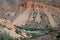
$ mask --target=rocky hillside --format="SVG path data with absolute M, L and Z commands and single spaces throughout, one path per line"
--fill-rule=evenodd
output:
M 15 34 L 18 34 L 15 31 L 17 31 L 17 29 L 18 27 L 22 27 L 21 30 L 20 30 L 21 32 L 19 33 L 19 35 L 22 34 L 23 36 L 27 37 L 26 35 L 27 33 L 25 31 L 27 31 L 28 32 L 29 31 L 30 32 L 30 29 L 29 28 L 32 28 L 34 30 L 34 29 L 39 29 L 40 30 L 40 29 L 49 29 L 49 28 L 53 29 L 53 32 L 48 33 L 48 34 L 44 35 L 42 37 L 39 35 L 36 39 L 36 40 L 38 39 L 39 40 L 38 38 L 41 38 L 41 40 L 42 40 L 42 38 L 44 38 L 44 40 L 45 40 L 45 37 L 46 37 L 46 40 L 47 40 L 48 37 L 49 37 L 49 40 L 52 40 L 52 37 L 54 37 L 53 40 L 55 40 L 55 34 L 58 33 L 58 31 L 60 30 L 60 8 L 59 8 L 60 7 L 59 3 L 60 3 L 60 1 L 59 0 L 0 0 L 0 18 L 1 20 L 0 20 L 0 24 L 2 24 L 5 25 L 5 27 L 9 28 L 7 30 L 5 28 L 6 32 L 11 33 L 11 36 L 14 32 Z M 49 34 L 53 35 L 54 34 L 54 36 L 52 36 L 50 37 L 50 35 Z M 28 30 L 24 30 L 24 29 L 28 29 Z M 24 28 L 23 30 L 22 28 Z M 13 33 L 11 31 L 13 31 Z M 9 30 L 9 29 L 11 29 Z M 49 36 L 47 37 L 47 36 Z M 16 26 L 17 26 L 17 27 Z M 8 31 L 7 31 L 8 30 Z M 21 31 L 22 30 L 22 31 Z M 57 31 L 57 32 L 56 32 Z M 39 33 L 39 32 L 38 32 Z M 29 33 L 30 34 L 30 33 Z M 52 34 L 51 33 L 52 33 Z M 15 36 L 16 37 L 16 36 Z M 20 36 L 19 37 L 20 37 Z

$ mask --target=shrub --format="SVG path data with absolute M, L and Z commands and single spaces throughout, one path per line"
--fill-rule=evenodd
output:
M 5 32 L 0 32 L 0 40 L 13 40 L 13 39 L 10 35 Z

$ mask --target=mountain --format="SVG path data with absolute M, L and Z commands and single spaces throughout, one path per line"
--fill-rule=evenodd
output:
M 55 29 L 57 31 L 57 30 L 60 30 L 60 6 L 59 3 L 60 3 L 60 1 L 59 0 L 0 0 L 0 18 L 1 20 L 0 20 L 0 24 L 2 24 L 5 25 L 8 29 L 10 29 L 16 33 L 15 31 L 17 31 L 17 28 L 19 27 L 19 28 L 22 27 L 21 29 L 22 29 L 23 31 L 26 31 L 26 30 L 24 30 L 24 29 L 29 29 L 29 28 L 32 28 L 32 29 L 50 29 L 50 28 L 53 29 L 54 31 L 53 33 L 57 33 L 57 32 L 55 32 Z M 20 30 L 23 35 L 23 37 L 25 35 L 26 36 L 27 33 L 23 32 Z M 45 37 L 50 36 L 49 34 Z M 27 30 L 30 31 L 30 30 Z M 16 27 L 16 26 L 18 26 Z M 49 38 L 50 39 L 50 37 Z M 22 28 L 23 28 L 23 29 Z M 40 36 L 39 37 L 40 37 Z M 43 36 L 44 37 L 44 36 Z M 37 39 L 38 39 L 38 38 Z M 52 38 L 51 38 L 52 39 Z

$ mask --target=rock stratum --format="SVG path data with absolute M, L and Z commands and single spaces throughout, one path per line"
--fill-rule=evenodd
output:
M 45 27 L 47 25 L 53 27 L 53 28 L 58 27 L 60 26 L 60 20 L 59 22 L 60 18 L 60 15 L 59 17 L 60 13 L 60 8 L 54 7 L 56 6 L 49 5 L 45 3 L 41 2 L 35 2 L 31 1 L 27 2 L 18 2 L 17 0 L 17 2 L 9 7 L 7 6 L 5 10 L 6 11 L 3 11 L 5 13 L 1 13 L 3 12 L 1 11 L 5 9 L 3 8 L 0 12 L 1 12 L 0 17 L 0 18 L 11 21 L 13 25 L 22 26 L 26 25 L 27 24 L 28 25 L 32 23 L 30 22 L 34 22 L 39 24 L 39 27 L 38 28 L 42 26 Z

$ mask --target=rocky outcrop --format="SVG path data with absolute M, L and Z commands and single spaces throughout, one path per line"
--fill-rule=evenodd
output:
M 48 18 L 48 20 L 51 26 L 55 28 L 56 27 L 58 27 L 58 25 L 55 21 L 53 17 L 51 12 L 48 11 L 51 10 L 55 12 L 59 12 L 60 10 L 60 9 L 50 5 L 49 6 L 43 3 L 39 3 L 30 1 L 31 2 L 24 2 L 20 4 L 19 3 L 20 7 L 21 7 L 25 8 L 23 10 L 25 9 L 26 10 L 22 12 L 24 13 L 22 13 L 18 16 L 16 20 L 14 20 L 12 24 L 19 26 L 21 25 L 25 25 L 27 21 L 31 21 L 30 22 L 34 21 L 39 23 L 42 22 L 43 24 L 44 26 L 45 24 L 43 22 L 46 22 L 42 20 L 45 19 L 44 16 L 45 14 Z M 55 9 L 59 11 L 57 11 L 53 10 Z M 22 10 L 21 8 L 20 10 Z M 42 19 L 41 17 L 42 15 Z M 31 3 L 31 4 L 30 5 L 30 3 Z M 23 6 L 22 7 L 22 5 L 23 5 Z M 49 9 L 49 7 L 50 7 L 50 8 Z M 40 12 L 40 10 L 41 10 L 41 11 Z M 43 16 L 43 14 L 44 14 L 44 15 Z M 29 17 L 29 15 L 30 15 L 30 16 Z M 20 19 L 19 20 L 19 18 L 20 18 Z M 27 22 L 27 24 L 28 24 L 28 23 Z M 47 25 L 48 25 L 48 24 L 47 23 Z

